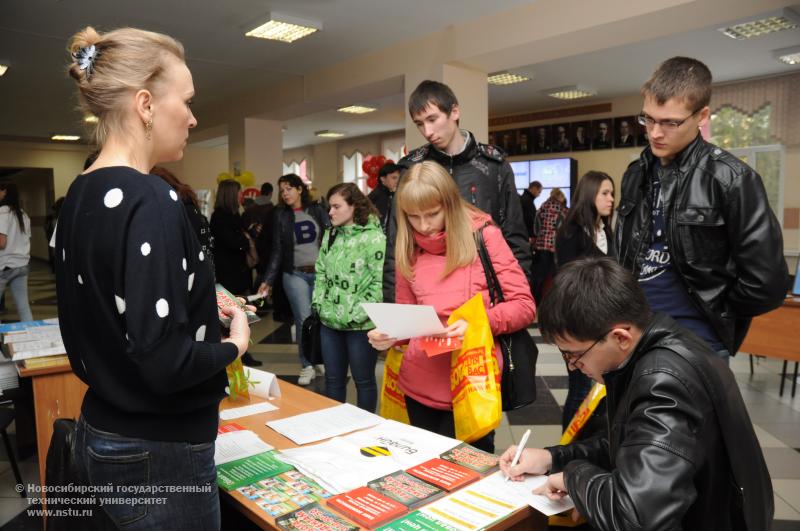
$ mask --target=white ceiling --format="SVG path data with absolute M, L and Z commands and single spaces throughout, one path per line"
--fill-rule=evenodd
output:
M 75 110 L 74 85 L 65 74 L 67 38 L 89 22 L 104 30 L 129 25 L 170 33 L 184 43 L 197 90 L 196 105 L 201 108 L 242 95 L 392 44 L 440 30 L 450 25 L 504 11 L 531 2 L 524 0 L 439 0 L 432 2 L 424 0 L 237 0 L 225 3 L 208 0 L 139 1 L 111 0 L 3 0 L 0 4 L 0 62 L 11 61 L 10 71 L 0 79 L 0 99 L 3 103 L 0 136 L 46 137 L 55 132 L 80 132 L 79 114 Z M 799 71 L 772 58 L 772 50 L 800 44 L 800 28 L 744 41 L 731 40 L 717 31 L 718 24 L 708 28 L 640 42 L 633 46 L 622 46 L 511 69 L 533 73 L 533 80 L 519 85 L 489 88 L 489 108 L 491 117 L 551 107 L 563 107 L 565 103 L 545 96 L 542 90 L 577 83 L 597 89 L 598 95 L 580 102 L 601 102 L 620 95 L 634 94 L 659 62 L 674 55 L 689 55 L 707 62 L 718 82 Z M 284 148 L 324 142 L 312 133 L 324 129 L 342 130 L 350 137 L 404 128 L 405 105 L 402 93 L 373 99 L 365 98 L 353 103 L 378 105 L 378 112 L 357 116 L 341 114 L 332 109 L 285 121 Z M 324 31 L 291 45 L 246 38 L 242 35 L 269 10 L 322 21 Z M 224 147 L 227 138 L 209 139 L 198 145 Z

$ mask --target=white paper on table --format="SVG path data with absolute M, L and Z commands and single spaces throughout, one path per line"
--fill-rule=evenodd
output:
M 226 420 L 230 420 L 276 410 L 280 408 L 267 402 L 264 402 L 240 407 L 227 409 L 219 412 L 220 419 Z
M 492 482 L 488 484 L 497 492 L 507 492 L 509 496 L 514 495 L 518 496 L 524 503 L 532 507 L 547 516 L 558 514 L 567 510 L 574 508 L 574 504 L 570 497 L 566 496 L 559 500 L 551 500 L 543 495 L 533 495 L 532 491 L 547 482 L 547 476 L 542 475 L 538 476 L 526 475 L 522 481 L 505 481 L 505 477 L 502 472 L 498 472 L 490 476 Z
M 350 404 L 345 403 L 340 405 L 273 421 L 266 422 L 266 425 L 299 445 L 307 444 L 373 426 L 382 422 L 382 418 Z
M 250 394 L 264 398 L 281 397 L 281 392 L 279 386 L 277 377 L 273 373 L 247 367 L 245 370 L 249 373 L 248 378 L 251 383 L 249 390 Z M 252 382 L 258 382 L 253 388 Z
M 367 314 L 375 325 L 377 330 L 391 337 L 399 340 L 440 334 L 444 332 L 445 328 L 432 306 L 385 303 L 361 303 Z
M 382 423 L 370 429 L 359 431 L 315 445 L 285 450 L 278 454 L 278 458 L 294 466 L 317 481 L 332 493 L 337 494 L 365 485 L 369 481 L 402 469 L 413 467 L 435 457 L 460 444 L 460 441 L 394 421 L 384 419 Z M 376 455 L 370 452 L 362 452 L 363 448 L 382 447 L 388 450 L 388 455 Z
M 218 435 L 215 445 L 215 466 L 266 452 L 275 448 L 258 437 L 256 433 L 248 430 L 239 430 Z

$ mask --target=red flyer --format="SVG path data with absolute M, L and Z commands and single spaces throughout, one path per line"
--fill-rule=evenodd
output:
M 426 336 L 419 339 L 420 345 L 429 357 L 435 356 L 451 352 L 462 347 L 462 339 L 454 337 L 449 338 L 445 337 Z
M 408 473 L 422 480 L 437 486 L 447 491 L 452 491 L 479 479 L 481 475 L 474 471 L 439 458 L 435 458 L 407 470 Z
M 388 521 L 398 518 L 407 512 L 407 507 L 367 487 L 360 487 L 336 496 L 328 500 L 327 505 L 335 509 L 361 526 L 372 529 Z
M 237 431 L 242 431 L 246 429 L 240 425 L 236 423 L 229 423 L 224 425 L 223 425 L 218 428 L 218 435 L 225 433 Z

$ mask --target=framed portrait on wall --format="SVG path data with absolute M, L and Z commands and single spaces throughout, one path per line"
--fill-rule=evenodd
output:
M 646 126 L 639 124 L 637 119 L 635 123 L 636 137 L 636 145 L 644 147 L 648 145 L 649 141 L 647 135 Z
M 570 151 L 572 143 L 571 138 L 572 133 L 569 122 L 552 125 L 552 152 L 565 152 Z
M 515 155 L 516 134 L 516 130 L 503 130 L 495 133 L 496 145 L 502 149 L 507 155 Z
M 572 151 L 580 151 L 589 150 L 591 146 L 591 122 L 587 121 L 581 121 L 579 122 L 573 122 L 570 124 L 571 136 L 571 147 Z
M 592 149 L 595 150 L 610 149 L 612 145 L 611 131 L 612 119 L 606 119 L 596 120 L 592 121 L 592 129 L 593 133 L 592 142 Z
M 636 122 L 634 116 L 624 116 L 613 119 L 614 131 L 614 147 L 619 148 L 634 147 L 636 144 L 636 130 L 635 126 Z
M 529 154 L 532 152 L 531 145 L 531 128 L 519 128 L 516 132 L 515 155 L 522 155 Z
M 495 132 L 489 132 L 488 135 L 488 144 L 491 145 L 496 145 Z
M 539 125 L 533 127 L 533 153 L 537 154 L 544 153 L 550 153 L 552 149 L 551 143 L 552 139 L 551 130 L 551 125 Z

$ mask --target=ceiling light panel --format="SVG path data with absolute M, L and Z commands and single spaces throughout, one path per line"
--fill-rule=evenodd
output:
M 3 76 L 9 68 L 8 65 L 4 64 L 0 64 L 0 76 Z
M 563 100 L 573 100 L 585 98 L 597 95 L 597 91 L 587 87 L 577 86 L 568 86 L 566 87 L 561 87 L 552 89 L 545 91 L 549 96 L 555 98 Z
M 337 131 L 329 130 L 323 130 L 315 132 L 316 137 L 329 138 L 337 138 L 344 137 L 345 133 Z
M 76 135 L 56 134 L 51 136 L 51 140 L 56 141 L 63 141 L 72 142 L 80 140 L 80 136 Z
M 487 78 L 487 82 L 492 85 L 501 86 L 510 85 L 528 81 L 530 81 L 531 78 L 524 75 L 510 72 L 497 72 L 499 73 L 489 74 Z
M 773 51 L 773 56 L 779 61 L 788 65 L 796 65 L 800 64 L 800 46 L 795 46 L 776 50 Z
M 378 108 L 368 106 L 354 105 L 349 106 L 336 109 L 340 112 L 352 114 L 365 114 L 376 111 Z
M 794 29 L 798 27 L 797 22 L 787 14 L 783 14 L 778 16 L 773 16 L 753 21 L 738 24 L 728 27 L 719 29 L 723 34 L 733 39 L 740 40 L 744 40 L 769 34 L 789 29 Z
M 275 13 L 269 13 L 267 22 L 245 33 L 246 36 L 283 42 L 287 43 L 291 43 L 314 33 L 322 29 L 322 24 L 318 22 L 298 18 Z

